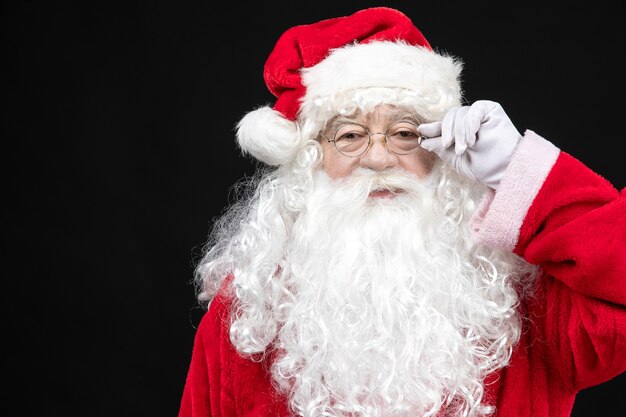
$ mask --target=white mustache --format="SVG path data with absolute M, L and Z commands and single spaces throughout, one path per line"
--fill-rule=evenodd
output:
M 346 186 L 354 187 L 367 194 L 373 191 L 380 190 L 387 190 L 395 193 L 404 191 L 419 190 L 425 186 L 425 181 L 409 173 L 400 169 L 389 170 L 380 172 L 364 169 L 359 169 L 346 181 Z

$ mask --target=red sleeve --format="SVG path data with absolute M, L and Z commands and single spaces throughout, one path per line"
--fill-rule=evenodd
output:
M 547 339 L 554 342 L 554 353 L 566 384 L 576 391 L 604 382 L 626 370 L 626 189 L 620 193 L 608 182 L 568 154 L 561 153 L 526 216 L 515 251 L 530 262 L 541 266 L 549 278 L 544 282 L 547 308 L 545 330 Z
M 541 307 L 535 311 L 534 324 L 539 327 L 538 333 L 544 340 L 537 342 L 547 344 L 545 366 L 561 376 L 561 382 L 574 392 L 606 381 L 626 370 L 626 257 L 626 189 L 620 192 L 605 179 L 568 154 L 560 151 L 544 139 L 531 132 L 527 132 L 522 149 L 517 153 L 498 190 L 486 204 L 483 217 L 478 220 L 477 234 L 489 245 L 512 250 L 533 264 L 540 265 L 544 273 L 541 283 Z
M 586 295 L 624 306 L 626 302 L 626 188 L 621 194 L 606 180 L 566 153 L 561 153 L 555 165 L 529 210 L 523 225 L 515 250 L 531 263 L 541 265 L 544 270 L 574 290 Z

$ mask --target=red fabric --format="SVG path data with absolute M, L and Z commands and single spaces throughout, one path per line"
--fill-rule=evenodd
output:
M 299 99 L 306 93 L 301 81 L 300 69 L 311 67 L 323 60 L 332 49 L 355 43 L 366 43 L 376 40 L 386 40 L 390 41 L 401 40 L 413 45 L 419 45 L 432 49 L 428 42 L 407 16 L 397 10 L 385 7 L 375 7 L 362 10 L 348 16 L 328 19 L 311 24 L 296 26 L 289 29 L 279 38 L 264 67 L 264 78 L 269 91 L 278 98 L 273 108 L 280 112 L 289 120 L 295 120 L 299 107 Z
M 514 352 L 509 366 L 488 378 L 486 388 L 487 403 L 497 405 L 497 417 L 569 417 L 576 393 L 582 389 L 598 384 L 626 371 L 626 233 L 626 189 L 620 193 L 605 180 L 566 153 L 561 153 L 528 212 L 515 251 L 529 261 L 541 265 L 545 273 L 539 283 L 536 295 L 521 307 L 527 316 L 523 335 Z M 285 399 L 276 395 L 265 370 L 267 363 L 250 361 L 239 356 L 229 341 L 227 296 L 220 294 L 212 303 L 197 332 L 189 372 L 182 399 L 179 417 L 288 417 Z

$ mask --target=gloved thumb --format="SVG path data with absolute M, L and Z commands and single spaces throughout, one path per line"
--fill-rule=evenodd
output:
M 430 152 L 434 152 L 441 157 L 445 150 L 445 148 L 443 145 L 441 136 L 436 137 L 424 138 L 421 143 L 421 147 L 426 150 Z
M 439 155 L 443 152 L 444 148 L 441 137 L 442 131 L 442 121 L 436 121 L 436 122 L 421 124 L 417 127 L 418 132 L 423 138 L 420 146 L 428 151 L 433 152 Z
M 419 134 L 424 137 L 428 138 L 432 138 L 436 137 L 441 136 L 442 132 L 442 121 L 436 121 L 436 122 L 420 124 L 417 129 Z

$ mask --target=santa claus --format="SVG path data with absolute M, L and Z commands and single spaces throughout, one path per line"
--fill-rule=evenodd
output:
M 531 130 L 519 133 L 499 103 L 483 99 L 463 106 L 460 82 L 461 60 L 434 50 L 406 15 L 390 8 L 371 8 L 346 16 L 294 27 L 282 34 L 265 66 L 265 82 L 277 99 L 275 105 L 250 111 L 239 123 L 237 137 L 242 150 L 266 164 L 243 188 L 239 200 L 216 222 L 197 270 L 198 298 L 207 308 L 197 333 L 179 416 L 307 416 L 383 417 L 416 416 L 568 416 L 577 391 L 609 379 L 626 370 L 626 207 L 623 195 L 608 182 Z

